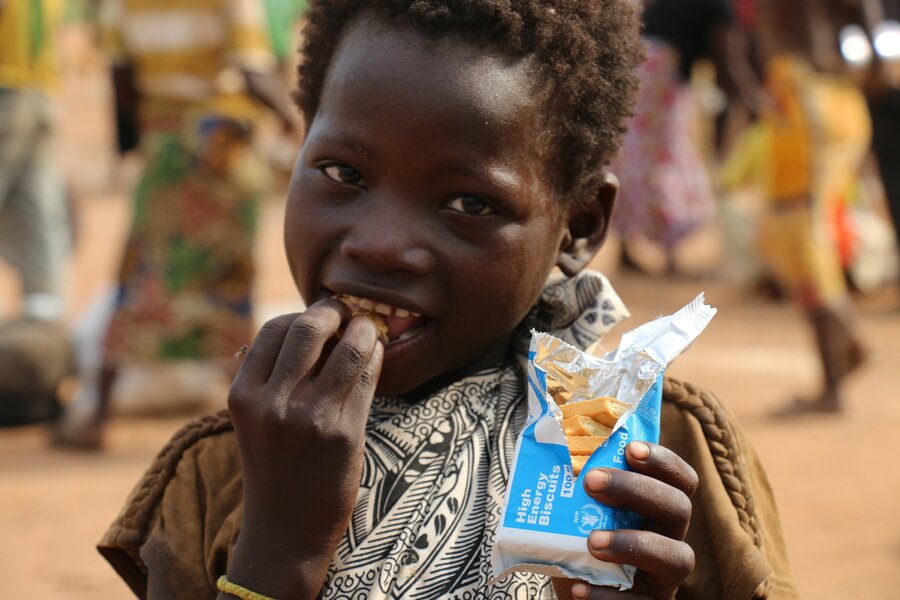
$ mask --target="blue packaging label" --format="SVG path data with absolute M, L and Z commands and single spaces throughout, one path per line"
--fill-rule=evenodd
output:
M 641 518 L 628 511 L 608 507 L 597 502 L 585 492 L 581 479 L 591 468 L 613 468 L 629 470 L 625 455 L 625 448 L 630 441 L 637 440 L 658 443 L 662 385 L 662 373 L 644 395 L 635 410 L 625 417 L 611 435 L 589 458 L 580 475 L 576 478 L 573 474 L 568 448 L 563 444 L 540 441 L 539 428 L 547 426 L 547 419 L 554 420 L 553 426 L 559 427 L 548 404 L 545 372 L 534 366 L 534 353 L 530 353 L 529 378 L 530 392 L 540 405 L 540 413 L 531 417 L 521 437 L 516 464 L 509 490 L 503 525 L 508 528 L 581 537 L 586 537 L 593 529 L 639 529 L 642 525 Z

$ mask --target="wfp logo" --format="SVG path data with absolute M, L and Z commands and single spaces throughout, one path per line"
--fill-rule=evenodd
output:
M 603 519 L 603 514 L 600 506 L 596 504 L 584 504 L 575 514 L 575 523 L 578 529 L 582 534 L 587 535 L 593 530 L 601 528 Z

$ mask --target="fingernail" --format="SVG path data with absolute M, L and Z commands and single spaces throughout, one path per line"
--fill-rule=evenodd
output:
M 630 452 L 633 458 L 637 459 L 642 461 L 647 459 L 650 455 L 651 451 L 650 447 L 646 444 L 641 442 L 632 442 L 629 447 Z
M 574 599 L 581 600 L 585 600 L 589 597 L 590 590 L 589 586 L 583 583 L 574 583 L 571 588 L 571 594 Z
M 597 469 L 591 469 L 585 477 L 585 487 L 588 492 L 598 493 L 604 490 L 610 481 L 610 475 L 605 471 Z
M 593 530 L 589 536 L 589 543 L 592 549 L 597 550 L 602 550 L 607 548 L 610 546 L 612 538 L 612 533 L 608 531 L 598 530 Z

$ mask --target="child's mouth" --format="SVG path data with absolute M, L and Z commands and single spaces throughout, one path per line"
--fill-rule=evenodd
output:
M 342 302 L 351 309 L 353 316 L 364 316 L 373 321 L 379 331 L 381 340 L 385 345 L 410 339 L 425 328 L 428 322 L 427 318 L 418 313 L 366 298 L 345 294 L 336 294 L 332 297 Z

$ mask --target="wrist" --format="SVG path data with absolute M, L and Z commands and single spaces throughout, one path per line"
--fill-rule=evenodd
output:
M 321 547 L 312 547 L 307 543 L 299 543 L 295 540 L 287 540 L 278 535 L 269 535 L 242 530 L 239 536 L 229 563 L 226 575 L 229 581 L 263 595 L 281 600 L 286 598 L 315 599 L 323 586 L 334 550 Z

